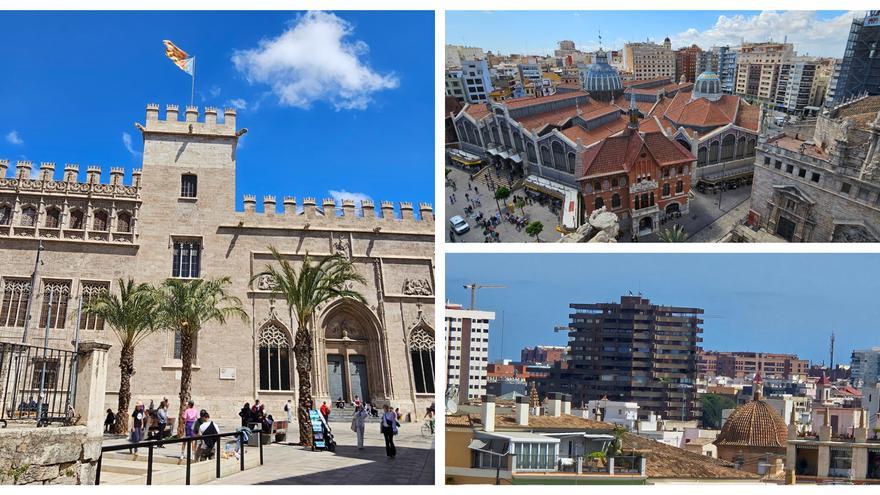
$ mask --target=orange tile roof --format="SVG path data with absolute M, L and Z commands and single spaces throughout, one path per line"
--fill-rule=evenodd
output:
M 759 127 L 760 113 L 760 107 L 742 102 L 737 113 L 736 125 L 740 127 L 752 130 L 757 132 Z
M 629 451 L 637 451 L 646 457 L 646 473 L 649 478 L 684 479 L 711 479 L 715 480 L 732 479 L 746 479 L 759 480 L 759 475 L 743 470 L 735 469 L 733 463 L 703 455 L 659 442 L 630 433 L 624 433 L 622 440 L 622 449 L 625 453 Z
M 532 415 L 529 416 L 528 426 L 524 426 L 518 425 L 515 417 L 498 415 L 496 418 L 496 429 L 500 428 L 511 429 L 565 429 L 610 431 L 614 429 L 614 425 L 609 423 L 592 420 L 572 415 L 549 416 L 545 415 L 536 416 Z
M 604 124 L 589 130 L 583 128 L 579 126 L 573 126 L 560 132 L 576 143 L 579 138 L 584 146 L 589 146 L 615 134 L 625 129 L 628 121 L 625 116 L 621 115 L 618 119 Z
M 614 172 L 628 172 L 635 161 L 638 154 L 644 149 L 652 155 L 659 165 L 688 162 L 693 160 L 693 156 L 678 143 L 665 137 L 661 132 L 648 132 L 643 135 L 637 132 L 627 132 L 621 135 L 609 137 L 596 146 L 588 149 L 583 153 L 584 173 L 582 179 Z
M 549 96 L 533 97 L 527 97 L 511 99 L 504 102 L 508 109 L 513 109 L 526 107 L 547 102 L 559 101 L 577 97 L 589 96 L 584 91 L 575 91 L 573 92 L 558 93 Z
M 785 449 L 787 445 L 787 427 L 781 415 L 771 406 L 762 400 L 753 400 L 735 409 L 727 419 L 714 443 L 718 445 L 724 445 L 748 447 L 758 447 L 772 449 Z
M 723 95 L 716 101 L 710 101 L 704 98 L 699 98 L 691 101 L 691 92 L 678 92 L 664 113 L 666 117 L 680 125 L 696 127 L 720 127 L 734 122 L 740 98 L 732 95 Z
M 527 116 L 516 119 L 519 122 L 526 128 L 530 130 L 535 130 L 547 125 L 560 125 L 567 120 L 578 115 L 578 108 L 581 113 L 581 117 L 587 120 L 594 118 L 607 113 L 613 109 L 609 104 L 594 100 L 590 100 L 589 102 L 583 105 L 573 105 L 551 111 Z
M 777 146 L 787 150 L 799 153 L 804 153 L 819 159 L 827 160 L 828 156 L 823 150 L 813 144 L 806 144 L 806 141 L 786 135 L 781 135 L 780 137 L 771 140 L 769 144 Z
M 480 104 L 468 104 L 464 111 L 474 118 L 478 120 L 490 113 L 487 104 L 482 103 Z

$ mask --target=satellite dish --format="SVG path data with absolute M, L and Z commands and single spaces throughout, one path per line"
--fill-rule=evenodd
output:
M 458 401 L 459 395 L 459 391 L 458 386 L 451 384 L 447 386 L 446 397 L 446 414 L 453 414 L 457 412 Z

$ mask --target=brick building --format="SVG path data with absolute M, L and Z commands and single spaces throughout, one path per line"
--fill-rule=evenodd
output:
M 701 378 L 709 378 L 717 376 L 736 378 L 752 378 L 755 374 L 759 373 L 766 378 L 777 379 L 790 379 L 807 376 L 809 367 L 809 361 L 799 359 L 797 355 L 750 352 L 735 352 L 699 351 L 699 370 Z
M 695 82 L 696 78 L 702 71 L 698 69 L 698 61 L 702 52 L 699 46 L 694 44 L 689 47 L 679 49 L 675 51 L 675 61 L 676 65 L 675 80 L 680 81 L 683 77 L 685 82 Z
M 566 351 L 566 347 L 562 346 L 536 346 L 534 347 L 526 347 L 521 350 L 521 362 L 527 364 L 535 363 L 552 364 L 562 360 Z

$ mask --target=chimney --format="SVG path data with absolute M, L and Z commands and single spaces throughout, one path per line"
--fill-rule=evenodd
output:
M 78 181 L 79 166 L 76 164 L 67 163 L 69 164 L 65 164 L 64 171 L 64 181 L 74 183 Z
M 554 392 L 548 394 L 546 405 L 546 415 L 556 417 L 560 416 L 561 412 L 561 394 Z
M 296 201 L 295 197 L 291 196 L 285 196 L 283 199 L 283 207 L 285 215 L 291 215 L 291 216 L 296 214 Z
M 110 184 L 115 186 L 123 184 L 124 169 L 120 167 L 113 167 L 110 171 Z
M 868 414 L 867 410 L 861 409 L 859 412 L 859 427 L 853 429 L 853 434 L 855 442 L 863 443 L 867 441 L 868 435 Z
M 16 164 L 16 172 L 15 177 L 18 179 L 30 179 L 30 177 L 32 166 L 32 162 L 25 160 L 19 160 Z
M 562 415 L 571 415 L 571 406 L 572 396 L 569 394 L 562 394 Z
M 386 221 L 394 220 L 394 204 L 390 201 L 382 201 L 380 205 L 382 216 Z
M 376 218 L 375 211 L 375 203 L 371 200 L 361 200 L 361 207 L 363 211 L 363 217 L 372 219 Z
M 485 395 L 482 399 L 481 420 L 484 427 L 484 431 L 489 432 L 493 432 L 495 428 L 495 401 L 496 399 L 494 395 Z
M 274 215 L 276 212 L 276 197 L 273 195 L 264 195 L 263 200 L 263 204 L 264 214 L 269 215 Z
M 516 399 L 515 410 L 515 414 L 516 420 L 518 425 L 523 426 L 528 426 L 529 422 L 529 396 L 517 396 Z
M 178 112 L 178 105 L 168 104 L 166 107 L 166 121 L 175 122 L 179 121 Z
M 51 162 L 42 162 L 40 168 L 39 180 L 46 182 L 54 180 L 55 163 Z
M 0 159 L 0 178 L 5 178 L 8 170 L 9 164 L 9 160 L 7 159 Z
M 254 213 L 256 210 L 256 195 L 244 195 L 243 201 L 244 209 L 245 213 Z

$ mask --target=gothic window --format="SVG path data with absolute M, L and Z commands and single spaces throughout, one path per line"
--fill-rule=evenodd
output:
M 259 356 L 260 390 L 290 390 L 290 344 L 285 331 L 272 321 L 261 328 L 259 342 Z
M 703 166 L 707 164 L 708 159 L 708 155 L 707 148 L 705 147 L 700 147 L 698 150 L 698 158 L 697 165 L 699 166 Z
M 496 146 L 501 143 L 500 139 L 497 126 L 493 125 L 491 127 L 491 132 L 493 140 L 493 142 Z
M 535 148 L 535 147 L 533 143 L 529 141 L 528 143 L 527 141 L 527 147 L 528 157 L 530 162 L 535 162 L 537 159 Z
M 109 230 L 109 217 L 106 211 L 100 210 L 94 213 L 93 230 L 98 231 L 105 232 Z
M 718 162 L 719 152 L 719 145 L 718 141 L 715 141 L 710 144 L 709 149 L 708 163 L 714 163 Z
M 30 281 L 22 279 L 5 279 L 3 285 L 3 293 L 2 306 L 0 306 L 0 327 L 23 327 L 26 316 L 27 304 L 30 293 Z
M 621 202 L 620 195 L 616 193 L 612 195 L 612 208 L 618 208 L 621 206 Z
M 70 291 L 70 282 L 66 281 L 45 281 L 42 297 L 40 320 L 39 327 L 44 329 L 48 323 L 49 328 L 58 329 L 62 329 L 65 327 Z
M 568 156 L 568 172 L 573 174 L 574 172 L 575 174 L 575 166 L 576 160 L 575 153 L 569 151 Z
M 467 142 L 468 141 L 468 137 L 465 130 L 464 126 L 462 122 L 459 122 L 456 127 L 458 132 L 458 136 L 460 140 Z
M 96 300 L 101 294 L 106 293 L 109 289 L 109 284 L 97 282 L 83 282 L 82 287 L 82 305 L 87 306 Z M 80 328 L 84 330 L 104 330 L 104 319 L 98 315 L 81 313 L 80 316 Z
M 755 150 L 756 140 L 754 139 L 749 139 L 746 146 L 746 150 L 745 155 L 748 156 L 754 156 L 755 154 Z
M 740 137 L 737 142 L 736 147 L 736 152 L 735 154 L 736 158 L 743 158 L 745 153 L 746 141 L 746 137 Z M 766 158 L 765 164 L 769 162 L 769 158 Z
M 70 212 L 69 228 L 71 229 L 82 230 L 84 223 L 84 215 L 83 211 L 79 209 L 75 209 Z
M 515 149 L 519 152 L 521 152 L 524 150 L 523 146 L 522 137 L 519 131 L 514 131 L 513 134 L 514 145 Z
M 43 225 L 47 228 L 59 228 L 60 224 L 60 217 L 61 213 L 59 209 L 54 207 L 51 207 L 46 210 L 46 217 Z
M 183 174 L 181 177 L 181 197 L 188 198 L 195 198 L 197 195 L 197 176 L 193 174 Z
M 0 225 L 10 225 L 11 221 L 12 211 L 10 205 L 0 205 Z
M 117 223 L 116 228 L 117 232 L 124 232 L 126 233 L 131 232 L 131 215 L 126 212 L 120 212 L 117 216 Z
M 723 138 L 721 146 L 721 154 L 720 158 L 722 161 L 732 159 L 734 155 L 735 140 L 737 140 L 733 134 L 729 134 Z
M 36 226 L 37 218 L 37 209 L 32 206 L 27 206 L 22 209 L 21 225 L 27 227 L 32 227 Z
M 562 144 L 555 140 L 552 144 L 552 148 L 554 160 L 554 168 L 561 170 L 566 170 L 565 157 L 564 149 Z
M 508 125 L 504 122 L 501 123 L 501 128 L 502 138 L 504 143 L 507 147 L 511 147 L 512 146 L 510 138 L 509 129 Z
M 552 161 L 549 148 L 542 144 L 540 148 L 541 152 L 541 161 L 544 166 L 548 166 L 552 167 Z
M 481 134 L 483 142 L 483 144 L 482 142 L 484 148 L 488 148 L 489 138 L 489 132 L 487 128 L 483 127 L 481 130 Z
M 198 278 L 200 275 L 200 260 L 201 242 L 197 240 L 175 240 L 173 243 L 173 257 L 172 276 L 183 278 Z
M 435 392 L 434 383 L 434 367 L 435 341 L 433 333 L 424 327 L 419 327 L 412 332 L 410 338 L 410 351 L 413 367 L 413 371 L 416 393 L 423 394 L 432 394 Z

